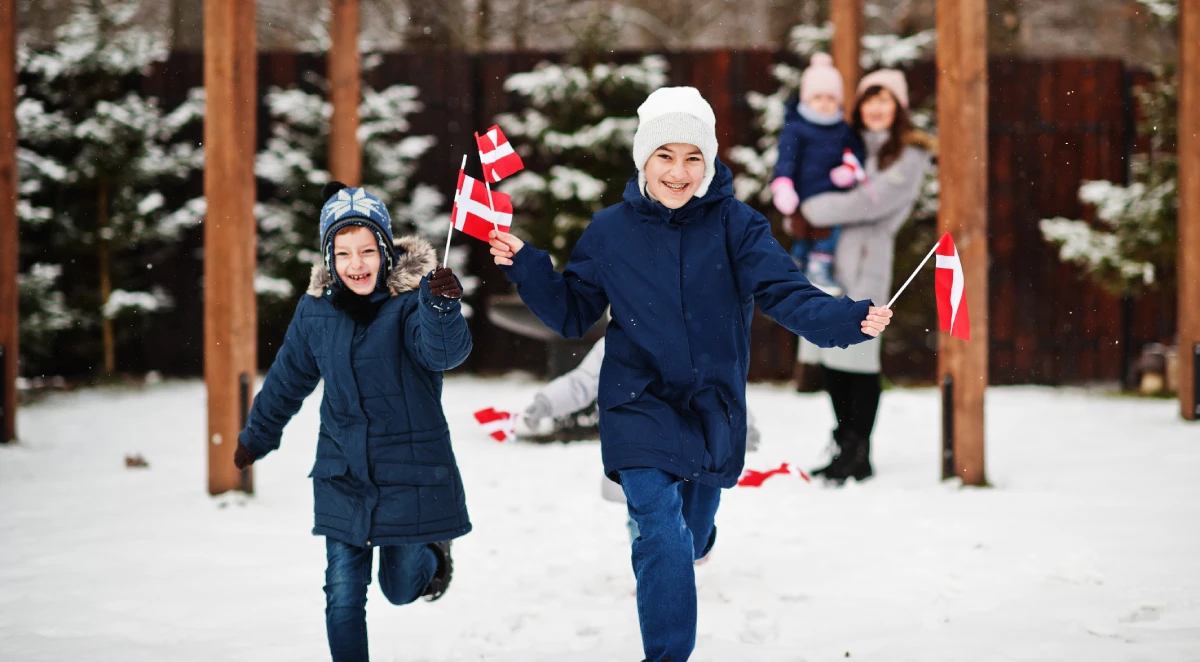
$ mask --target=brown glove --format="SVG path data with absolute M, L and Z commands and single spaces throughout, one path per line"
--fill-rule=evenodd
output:
M 239 441 L 234 456 L 234 462 L 236 467 L 240 470 L 244 470 L 251 466 L 254 461 L 254 457 L 247 447 Z
M 453 272 L 449 267 L 439 265 L 429 276 L 430 291 L 435 296 L 450 299 L 461 299 L 463 292 Z

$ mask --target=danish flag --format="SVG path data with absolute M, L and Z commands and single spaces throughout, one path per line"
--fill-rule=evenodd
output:
M 502 412 L 491 407 L 474 412 L 474 416 L 488 434 L 498 442 L 504 442 L 514 438 L 514 432 L 515 420 L 510 412 Z
M 940 238 L 936 251 L 935 293 L 941 330 L 950 332 L 951 336 L 966 340 L 970 339 L 970 328 L 967 301 L 964 295 L 965 283 L 960 257 L 950 234 L 946 233 Z
M 513 210 L 510 195 L 499 192 L 491 192 L 490 196 L 494 209 L 489 205 L 489 193 L 483 183 L 468 176 L 460 169 L 460 173 L 451 216 L 454 228 L 483 241 L 489 241 L 488 233 L 498 226 L 500 230 L 507 232 L 512 224 Z
M 475 134 L 484 173 L 485 180 L 495 183 L 523 169 L 524 165 L 520 157 L 516 152 L 500 128 L 496 125 L 487 130 L 483 135 Z
M 798 477 L 802 479 L 806 482 L 811 482 L 810 477 L 802 470 L 797 467 L 792 467 L 786 462 L 781 464 L 778 468 L 762 472 L 748 469 L 744 470 L 737 484 L 740 487 L 760 487 L 768 479 L 773 476 L 790 474 Z

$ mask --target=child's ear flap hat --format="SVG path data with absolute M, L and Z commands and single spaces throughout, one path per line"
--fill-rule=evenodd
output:
M 633 158 L 638 172 L 640 189 L 645 195 L 646 187 L 645 165 L 653 153 L 661 146 L 672 143 L 683 143 L 697 146 L 703 155 L 705 166 L 705 176 L 695 195 L 700 198 L 706 194 L 714 176 L 718 145 L 715 129 L 715 115 L 711 107 L 695 87 L 665 87 L 652 92 L 638 109 L 639 123 L 633 140 Z
M 382 259 L 380 271 L 377 278 L 377 287 L 386 282 L 395 261 L 394 240 L 389 213 L 381 200 L 362 188 L 353 188 L 337 181 L 331 181 L 324 187 L 323 194 L 326 201 L 322 207 L 320 227 L 321 237 L 321 250 L 324 262 L 334 282 L 341 284 L 334 266 L 332 252 L 334 235 L 343 228 L 352 225 L 362 226 L 372 231 L 377 240 Z

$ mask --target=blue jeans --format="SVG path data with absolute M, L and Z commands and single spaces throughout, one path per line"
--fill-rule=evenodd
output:
M 371 582 L 374 547 L 360 548 L 326 536 L 327 564 L 325 583 L 327 635 L 332 659 L 336 662 L 365 662 L 369 660 L 365 607 L 367 588 Z M 427 544 L 380 547 L 379 581 L 382 592 L 392 604 L 401 605 L 413 602 L 424 593 L 437 570 L 437 555 Z
M 646 662 L 685 662 L 695 647 L 697 621 L 697 603 L 694 562 L 708 553 L 716 539 L 715 515 L 720 501 L 720 489 L 685 480 L 658 469 L 640 468 L 619 471 L 630 514 L 640 534 L 632 543 L 632 563 L 637 585 L 637 605 Z

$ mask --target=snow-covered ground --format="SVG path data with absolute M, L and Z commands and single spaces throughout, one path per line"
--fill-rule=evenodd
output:
M 698 568 L 701 631 L 694 660 L 791 662 L 846 659 L 887 661 L 1200 661 L 1200 427 L 1179 421 L 1175 402 L 1137 400 L 1078 390 L 1003 387 L 988 394 L 988 489 L 963 489 L 939 482 L 939 398 L 934 390 L 890 390 L 884 395 L 876 439 L 876 480 L 836 491 L 777 476 L 760 489 L 727 490 L 718 519 L 720 538 L 710 563 Z M 295 661 L 327 659 L 323 617 L 324 541 L 311 536 L 311 487 L 306 477 L 314 456 L 318 395 L 312 396 L 286 432 L 282 450 L 256 465 L 257 496 L 206 496 L 204 389 L 200 382 L 169 382 L 138 390 L 94 390 L 52 397 L 21 412 L 22 444 L 0 449 L 0 660 Z M 374 659 L 388 661 L 631 661 L 641 659 L 623 508 L 600 498 L 599 444 L 498 444 L 483 434 L 469 414 L 480 407 L 520 408 L 537 387 L 532 381 L 451 377 L 444 393 L 475 531 L 455 544 L 455 583 L 442 601 L 394 608 L 372 585 L 368 613 Z M 769 386 L 751 386 L 750 400 L 765 438 L 747 466 L 764 470 L 787 460 L 809 467 L 821 459 L 832 420 L 826 398 Z M 126 469 L 124 454 L 143 453 L 149 469 Z

